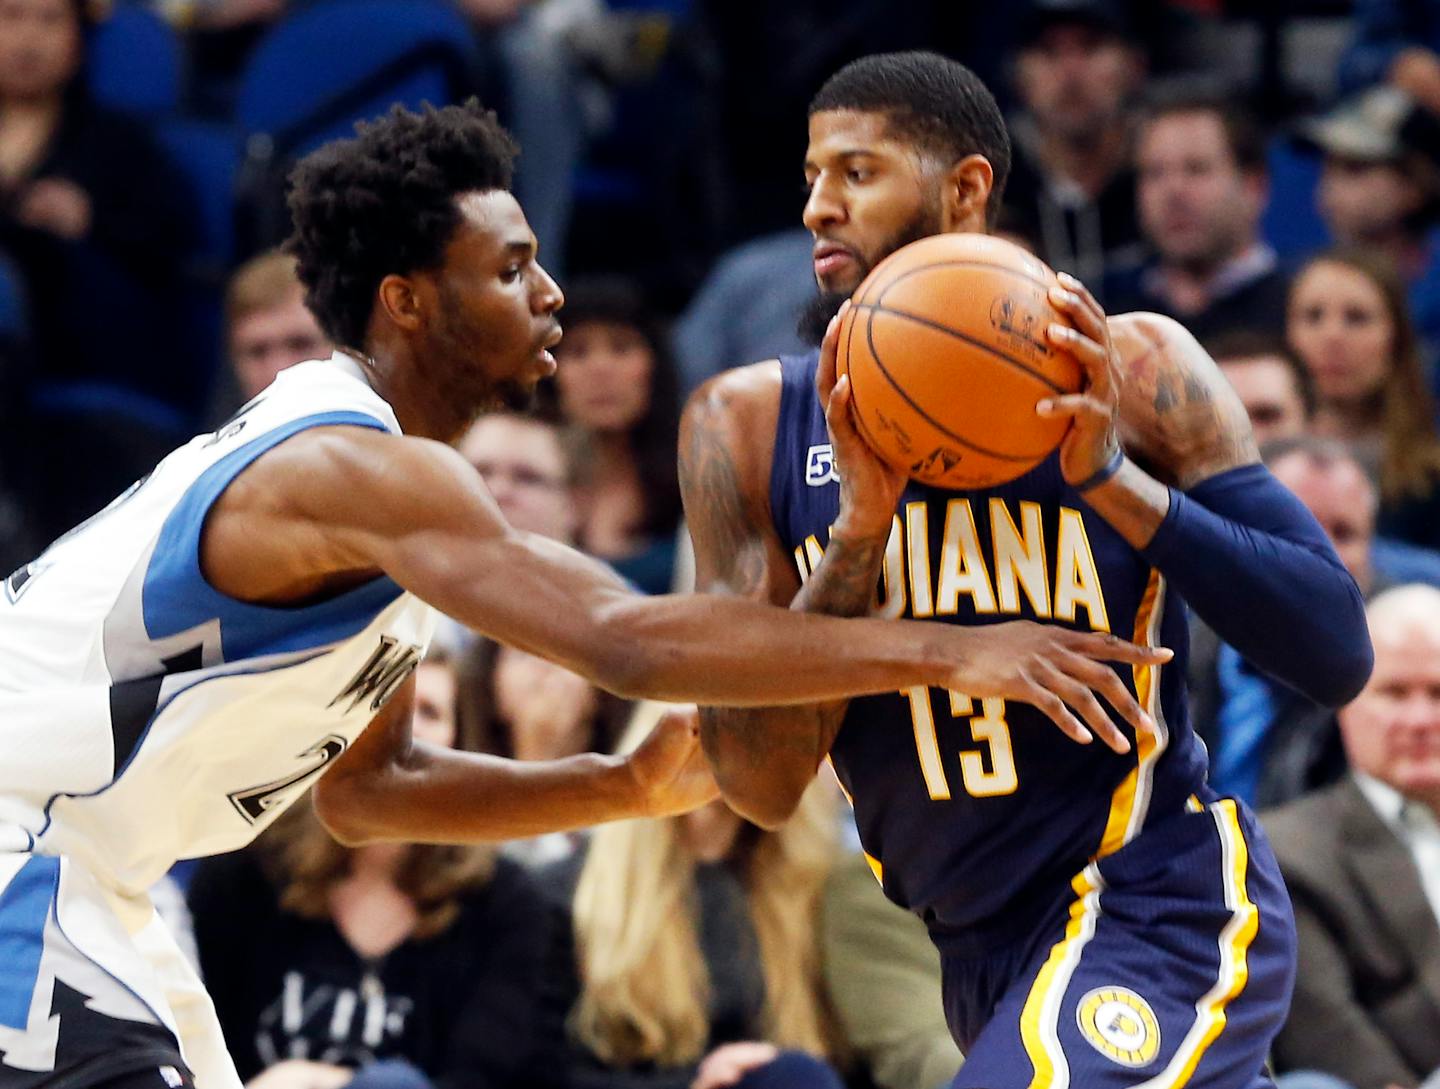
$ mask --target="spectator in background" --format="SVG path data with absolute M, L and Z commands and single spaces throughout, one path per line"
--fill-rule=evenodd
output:
M 552 1022 L 564 1021 L 564 1041 L 553 1050 L 551 1083 L 582 1089 L 759 1089 L 840 1089 L 841 1081 L 823 1060 L 837 1048 L 834 1026 L 822 992 L 819 921 L 823 888 L 838 857 L 835 793 L 817 780 L 788 824 L 770 833 L 748 824 L 718 801 L 681 817 L 621 822 L 593 831 L 586 851 L 547 872 L 543 882 L 566 919 L 554 960 Z M 641 737 L 654 705 L 645 705 L 627 739 Z
M 1338 714 L 1352 773 L 1335 786 L 1266 816 L 1265 824 L 1294 903 L 1298 941 L 1297 977 L 1290 1015 L 1275 1042 L 1274 1055 L 1281 1069 L 1314 1069 L 1342 1077 L 1360 1089 L 1416 1086 L 1440 1070 L 1440 779 L 1440 589 L 1403 585 L 1377 597 L 1367 609 L 1376 665 L 1362 693 Z
M 1151 309 L 1177 318 L 1202 340 L 1237 327 L 1282 332 L 1286 283 L 1275 253 L 1259 236 L 1259 223 L 1268 196 L 1264 141 L 1257 125 L 1237 105 L 1219 97 L 1186 94 L 1155 102 L 1145 111 L 1137 136 L 1138 198 L 1141 226 L 1155 256 L 1141 265 L 1115 274 L 1105 288 L 1106 307 L 1114 312 Z
M 666 335 L 636 286 L 620 279 L 579 282 L 567 295 L 564 338 L 554 351 L 558 366 L 553 385 L 555 409 L 577 438 L 579 528 L 577 542 L 585 551 L 609 562 L 624 577 L 646 592 L 663 594 L 672 584 L 681 511 L 676 462 L 679 413 L 678 380 Z
M 1338 75 L 1342 91 L 1351 92 L 1385 81 L 1408 93 L 1433 113 L 1440 116 L 1440 4 L 1433 0 L 1354 0 L 1352 16 L 1352 39 L 1340 62 Z
M 1304 141 L 1318 148 L 1324 156 L 1317 201 L 1321 216 L 1334 241 L 1345 248 L 1366 248 L 1386 255 L 1407 285 L 1413 319 L 1429 343 L 1440 344 L 1440 241 L 1434 230 L 1440 206 L 1440 164 L 1432 157 L 1440 141 L 1440 119 L 1432 118 L 1401 90 L 1377 86 L 1345 102 L 1329 114 L 1303 123 L 1298 131 Z
M 1293 438 L 1305 432 L 1314 409 L 1314 394 L 1308 373 L 1280 337 L 1250 330 L 1235 330 L 1212 339 L 1205 346 L 1245 406 L 1256 442 L 1262 447 L 1275 440 Z
M 579 520 L 574 491 L 574 467 L 559 426 L 550 420 L 496 411 L 476 420 L 456 448 L 478 472 L 507 520 L 513 527 L 542 535 L 566 544 L 574 544 Z
M 1009 124 L 1015 149 L 1004 201 L 1022 232 L 1039 240 L 1039 257 L 1101 290 L 1108 270 L 1134 264 L 1143 254 L 1136 209 L 1131 106 L 1145 75 L 1145 61 L 1121 0 L 1032 0 L 1022 20 L 1013 77 L 1023 109 Z
M 1257 808 L 1281 804 L 1335 780 L 1346 768 L 1333 714 L 1259 671 L 1199 620 L 1192 618 L 1189 667 L 1192 719 L 1211 755 L 1211 782 L 1218 790 L 1238 795 Z M 1375 538 L 1377 493 L 1368 475 L 1343 445 L 1331 439 L 1302 435 L 1270 442 L 1263 450 L 1272 473 L 1304 503 L 1324 530 L 1362 593 L 1368 598 L 1398 584 L 1414 580 L 1440 586 L 1440 554 Z
M 154 464 L 198 418 L 213 375 L 177 349 L 179 338 L 171 306 L 182 260 L 193 242 L 196 219 L 190 191 L 143 124 L 100 108 L 89 98 L 82 72 L 87 22 L 83 0 L 0 0 L 0 250 L 10 255 L 27 291 L 35 378 L 28 388 L 7 388 L 7 397 L 29 409 L 25 439 L 28 479 L 20 486 L 41 538 L 50 539 L 98 509 Z
M 304 301 L 304 290 L 297 277 L 295 257 L 273 251 L 253 258 L 241 265 L 231 277 L 225 293 L 226 344 L 239 405 L 257 396 L 287 367 L 303 361 L 328 357 L 333 350 Z
M 1408 314 L 1403 284 L 1385 259 L 1361 252 L 1338 251 L 1317 256 L 1303 267 L 1293 283 L 1286 312 L 1288 342 L 1310 373 L 1316 395 L 1315 431 L 1347 442 L 1378 482 L 1381 495 L 1380 532 L 1427 548 L 1440 547 L 1440 437 L 1437 433 L 1435 405 L 1424 380 L 1415 331 Z
M 190 62 L 186 104 L 189 111 L 197 115 L 228 121 L 232 115 L 239 82 L 247 58 L 267 29 L 282 18 L 290 7 L 288 0 L 152 0 L 152 5 L 185 37 Z
M 547 942 L 538 892 L 516 864 L 497 858 L 495 848 L 383 844 L 347 849 L 333 840 L 307 804 L 301 804 L 246 851 L 205 860 L 192 879 L 189 893 L 202 969 L 238 1071 L 252 1089 L 456 1089 L 529 1085 L 532 1039 L 540 998 L 536 983 Z M 414 737 L 429 743 L 479 751 L 472 738 L 457 730 L 454 675 L 448 662 L 433 653 L 417 668 Z

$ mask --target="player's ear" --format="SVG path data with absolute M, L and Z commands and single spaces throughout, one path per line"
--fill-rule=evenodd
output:
M 406 332 L 416 332 L 421 322 L 421 304 L 414 282 L 408 278 L 397 274 L 389 274 L 381 282 L 378 289 L 379 305 L 392 323 Z
M 980 232 L 984 230 L 987 220 L 987 210 L 994 180 L 993 167 L 983 155 L 971 154 L 957 161 L 948 169 L 942 191 L 942 227 L 945 232 L 958 231 Z

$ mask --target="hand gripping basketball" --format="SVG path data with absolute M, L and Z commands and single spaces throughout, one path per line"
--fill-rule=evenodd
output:
M 1080 366 L 1086 378 L 1081 392 L 1043 399 L 1036 406 L 1037 415 L 1047 418 L 1069 417 L 1073 424 L 1060 445 L 1060 466 L 1066 481 L 1074 485 L 1104 477 L 1108 465 L 1115 464 L 1120 445 L 1116 423 L 1121 378 L 1118 353 L 1114 350 L 1104 312 L 1088 290 L 1076 278 L 1061 273 L 1058 285 L 1050 290 L 1050 304 L 1068 319 L 1071 325 L 1056 323 L 1047 326 L 1046 337 L 1056 350 L 1071 356 Z
M 1108 634 L 1083 632 L 1027 621 L 1014 621 L 975 628 L 945 629 L 967 637 L 961 663 L 945 686 L 976 698 L 997 697 L 1029 703 L 1049 717 L 1069 738 L 1087 745 L 1098 735 L 1107 746 L 1120 754 L 1129 751 L 1131 745 L 1096 698 L 1101 696 L 1138 731 L 1153 731 L 1156 726 L 1108 662 L 1140 666 L 1161 665 L 1174 655 L 1168 648 L 1143 647 Z

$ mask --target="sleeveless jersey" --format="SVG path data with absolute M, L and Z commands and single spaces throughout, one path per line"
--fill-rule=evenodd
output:
M 1108 631 L 1142 644 L 1171 646 L 1177 657 L 1164 667 L 1116 667 L 1158 727 L 1133 740 L 1132 752 L 1119 756 L 1099 742 L 1079 746 L 1031 705 L 920 688 L 852 701 L 830 756 L 852 803 L 862 844 L 889 897 L 924 918 L 942 947 L 980 943 L 1018 929 L 1070 895 L 1070 881 L 1091 859 L 1112 853 L 1134 838 L 1151 818 L 1178 813 L 1205 777 L 1205 755 L 1188 722 L 1184 693 L 1187 635 L 1183 604 L 1167 593 L 1164 579 L 1065 483 L 1054 455 L 1017 480 L 989 489 L 953 493 L 910 483 L 895 516 L 878 597 L 877 614 L 974 626 L 1024 618 L 1085 630 Z M 828 432 L 813 383 L 819 354 L 781 358 L 783 385 L 771 480 L 771 511 L 779 537 L 806 579 L 820 562 L 839 499 Z
M 435 625 L 432 609 L 383 576 L 314 606 L 278 608 L 240 602 L 216 591 L 202 574 L 198 547 L 207 512 L 229 483 L 261 454 L 304 429 L 328 425 L 362 426 L 400 434 L 394 412 L 366 383 L 354 361 L 339 355 L 293 367 L 215 433 L 195 438 L 166 457 L 152 473 L 4 582 L 0 601 L 0 851 L 69 856 L 118 893 L 140 893 L 180 859 L 229 851 L 247 844 L 345 750 L 419 661 Z

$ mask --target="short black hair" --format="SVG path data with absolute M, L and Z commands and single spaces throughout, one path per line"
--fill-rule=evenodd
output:
M 356 137 L 332 142 L 305 157 L 292 172 L 289 204 L 295 231 L 285 248 L 298 259 L 297 273 L 306 290 L 306 303 L 329 338 L 339 346 L 362 347 L 378 286 L 385 276 L 437 268 L 461 220 L 455 197 L 470 191 L 509 190 L 517 146 L 493 114 L 473 100 L 436 109 L 426 104 L 419 114 L 398 105 L 380 119 L 356 126 Z
M 992 227 L 998 215 L 1011 164 L 1011 144 L 998 103 L 980 78 L 965 65 L 931 51 L 908 51 L 865 56 L 845 66 L 828 79 L 809 104 L 809 114 L 836 109 L 886 113 L 895 133 L 952 162 L 972 154 L 981 154 L 990 162 L 994 176 L 986 218 Z
M 1182 83 L 1152 92 L 1142 104 L 1140 122 L 1143 127 L 1167 117 L 1189 114 L 1211 114 L 1220 120 L 1228 147 L 1239 170 L 1247 174 L 1266 174 L 1268 167 L 1266 140 L 1264 130 L 1255 116 L 1243 103 L 1222 91 L 1206 86 L 1197 86 Z

